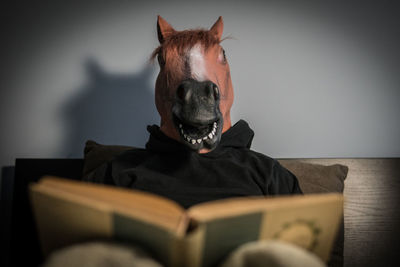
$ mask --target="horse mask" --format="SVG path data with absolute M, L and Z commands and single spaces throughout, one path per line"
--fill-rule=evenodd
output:
M 224 50 L 220 44 L 223 31 L 223 21 L 221 16 L 209 30 L 202 29 L 177 31 L 165 20 L 158 15 L 157 27 L 158 37 L 160 44 L 153 53 L 152 58 L 157 57 L 160 69 L 156 82 L 155 93 L 156 106 L 161 118 L 160 129 L 167 136 L 186 145 L 191 149 L 203 153 L 207 153 L 216 147 L 221 139 L 221 135 L 231 127 L 230 111 L 233 101 L 233 91 L 229 67 Z

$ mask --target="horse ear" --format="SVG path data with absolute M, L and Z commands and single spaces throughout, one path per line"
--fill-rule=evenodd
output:
M 175 31 L 171 25 L 164 19 L 159 15 L 158 14 L 157 26 L 157 30 L 159 42 L 162 43 L 167 37 L 169 35 L 175 32 Z
M 223 32 L 223 26 L 224 28 L 222 16 L 221 15 L 218 19 L 210 29 L 210 32 L 215 35 L 218 39 L 218 40 L 222 40 L 221 39 Z

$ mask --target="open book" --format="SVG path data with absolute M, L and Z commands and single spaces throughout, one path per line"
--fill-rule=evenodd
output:
M 313 252 L 324 261 L 328 260 L 333 243 L 343 211 L 343 196 L 339 194 L 322 194 L 275 197 L 240 197 L 208 202 L 196 205 L 187 210 L 170 200 L 150 193 L 53 177 L 44 177 L 38 183 L 30 185 L 30 194 L 43 252 L 46 255 L 58 248 L 79 242 L 101 238 L 130 242 L 145 249 L 166 266 L 213 266 L 218 263 L 234 249 L 244 243 L 256 240 L 277 239 L 294 243 Z

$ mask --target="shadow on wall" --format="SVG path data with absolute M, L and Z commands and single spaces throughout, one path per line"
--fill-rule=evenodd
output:
M 159 124 L 159 117 L 154 102 L 153 84 L 151 86 L 153 70 L 151 66 L 147 64 L 138 74 L 121 74 L 109 73 L 102 68 L 97 61 L 91 59 L 86 62 L 85 67 L 87 75 L 87 80 L 86 85 L 78 90 L 78 94 L 68 101 L 62 110 L 62 115 L 66 125 L 66 137 L 60 154 L 70 157 L 83 157 L 83 151 L 86 140 L 90 139 L 103 144 L 120 145 L 129 145 L 143 148 L 148 138 L 147 125 L 155 124 Z

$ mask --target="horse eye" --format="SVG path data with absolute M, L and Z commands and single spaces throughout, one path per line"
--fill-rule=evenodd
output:
M 227 61 L 226 54 L 224 49 L 222 49 L 223 59 L 223 63 L 226 63 Z

